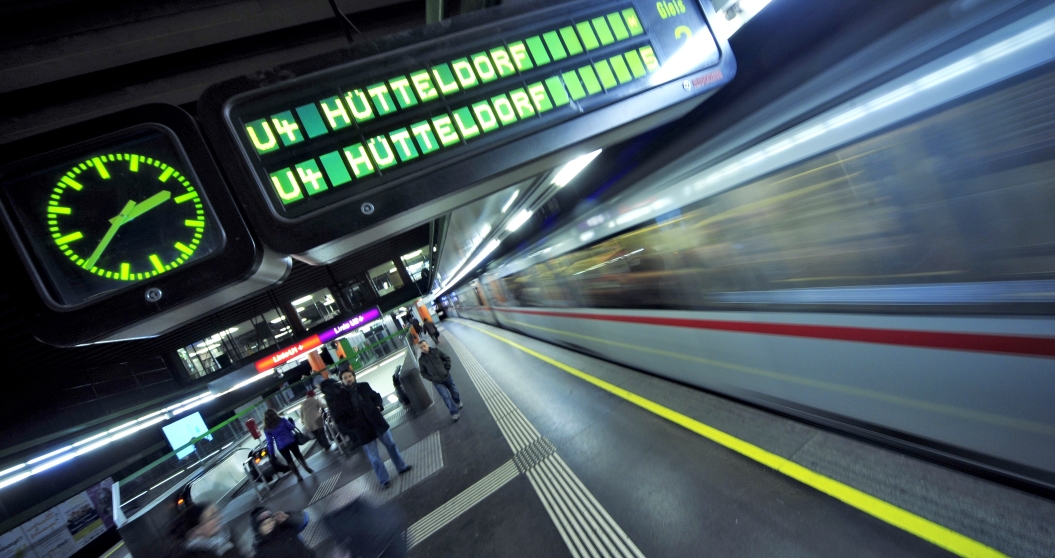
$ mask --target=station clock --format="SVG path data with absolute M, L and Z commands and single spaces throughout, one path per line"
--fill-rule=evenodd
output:
M 17 290 L 19 283 L 28 286 L 17 300 L 29 309 L 28 318 L 39 338 L 56 345 L 71 345 L 113 338 L 113 334 L 134 325 L 134 336 L 151 336 L 172 328 L 194 315 L 187 305 L 251 276 L 261 263 L 261 255 L 241 218 L 191 116 L 175 106 L 149 105 L 9 144 L 0 148 L 0 214 L 12 242 L 3 248 L 22 261 L 26 274 L 19 275 L 17 266 L 8 266 L 3 278 Z

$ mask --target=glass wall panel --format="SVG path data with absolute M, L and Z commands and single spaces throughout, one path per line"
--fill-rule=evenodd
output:
M 309 295 L 293 300 L 292 304 L 305 328 L 310 328 L 335 317 L 340 314 L 340 310 L 334 297 L 329 288 L 324 288 Z
M 368 271 L 368 276 L 376 291 L 379 297 L 395 291 L 403 286 L 402 281 L 395 266 L 394 262 L 390 261 L 373 268 Z
M 419 281 L 425 275 L 429 268 L 429 256 L 428 247 L 424 247 L 404 255 L 401 258 L 408 273 L 414 282 Z
M 364 281 L 358 281 L 344 287 L 343 292 L 346 300 L 352 310 L 356 310 L 365 307 L 369 299 L 369 288 Z

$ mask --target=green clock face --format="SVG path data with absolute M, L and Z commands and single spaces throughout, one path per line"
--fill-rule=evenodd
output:
M 173 270 L 193 257 L 200 245 L 208 224 L 203 203 L 193 183 L 167 162 L 135 153 L 110 153 L 93 157 L 78 163 L 61 175 L 54 187 L 44 212 L 55 249 L 61 252 L 73 266 L 104 279 L 123 282 L 141 281 Z
M 139 289 L 142 282 L 172 277 L 223 249 L 224 235 L 200 186 L 192 164 L 173 133 L 160 125 L 141 125 L 55 151 L 0 172 L 0 201 L 8 230 L 21 240 L 22 255 L 45 301 L 56 308 L 73 309 L 127 289 Z

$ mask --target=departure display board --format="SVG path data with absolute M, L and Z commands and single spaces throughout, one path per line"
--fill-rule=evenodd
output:
M 387 53 L 310 73 L 280 84 L 232 95 L 223 106 L 223 126 L 253 178 L 254 194 L 265 200 L 271 220 L 288 223 L 301 221 L 349 200 L 370 201 L 372 194 L 417 178 L 460 157 L 485 153 L 489 147 L 517 140 L 652 89 L 718 66 L 724 56 L 709 29 L 703 5 L 691 0 L 668 2 L 566 2 L 393 50 Z M 686 82 L 680 102 L 732 77 L 731 56 L 729 66 L 706 79 Z M 382 203 L 358 208 L 368 215 L 373 206 L 385 213 Z M 646 109 L 659 110 L 670 101 Z

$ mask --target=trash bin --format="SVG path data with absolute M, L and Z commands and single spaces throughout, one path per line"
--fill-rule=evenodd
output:
M 409 408 L 412 415 L 416 415 L 429 407 L 433 402 L 430 392 L 420 374 L 414 351 L 411 349 L 407 351 L 405 359 L 399 372 L 398 377 L 403 390 L 409 400 Z

